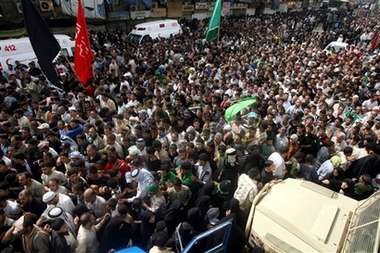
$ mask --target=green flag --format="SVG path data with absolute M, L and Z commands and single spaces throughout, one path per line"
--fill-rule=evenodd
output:
M 356 122 L 360 122 L 362 120 L 363 116 L 360 115 L 355 112 L 352 107 L 346 107 L 343 113 L 343 114 L 345 118 L 350 118 L 354 123 Z
M 256 104 L 256 98 L 254 97 L 247 97 L 249 98 L 245 98 L 235 103 L 228 108 L 226 109 L 224 117 L 227 122 L 231 122 L 236 116 L 239 112 L 248 107 Z
M 158 82 L 162 83 L 166 80 L 166 76 L 161 72 L 159 68 L 157 69 L 156 69 L 155 73 L 155 77 L 160 81 Z
M 216 1 L 211 18 L 210 19 L 206 33 L 206 40 L 208 41 L 212 41 L 218 39 L 220 30 L 221 17 L 222 7 L 222 0 L 216 0 Z

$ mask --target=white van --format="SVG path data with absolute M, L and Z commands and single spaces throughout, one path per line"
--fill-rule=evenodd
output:
M 334 52 L 339 52 L 343 50 L 346 50 L 348 46 L 348 43 L 337 41 L 333 41 L 328 44 L 324 50 L 327 54 Z
M 170 38 L 170 36 L 175 35 L 182 33 L 181 27 L 177 20 L 173 19 L 165 19 L 167 20 L 162 20 L 143 23 L 136 25 L 128 35 L 128 41 L 135 43 L 143 43 L 150 40 L 160 38 Z
M 32 47 L 32 46 L 28 37 L 21 37 L 23 38 L 14 39 L 0 40 L 0 71 L 8 71 L 8 65 L 15 65 L 15 61 L 18 61 L 23 64 L 27 64 L 32 61 L 35 61 L 37 64 L 37 59 Z M 73 57 L 74 53 L 75 42 L 67 35 L 58 34 L 54 35 L 58 42 L 61 48 L 61 55 L 69 57 Z

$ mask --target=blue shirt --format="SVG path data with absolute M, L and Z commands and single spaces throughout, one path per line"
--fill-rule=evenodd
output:
M 77 127 L 71 130 L 66 131 L 64 134 L 65 135 L 69 137 L 74 140 L 77 136 L 82 134 L 83 132 L 83 127 L 82 125 L 78 125 Z
M 318 178 L 320 181 L 323 180 L 329 175 L 333 172 L 334 168 L 334 167 L 330 159 L 322 163 L 322 164 L 317 171 L 318 177 Z

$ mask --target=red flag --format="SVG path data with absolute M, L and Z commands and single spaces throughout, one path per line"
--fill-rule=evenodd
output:
M 371 42 L 371 50 L 374 50 L 379 46 L 380 40 L 379 32 L 375 32 L 373 35 Z
M 84 9 L 82 5 L 82 0 L 78 0 L 78 7 L 76 28 L 75 43 L 74 66 L 77 76 L 79 80 L 84 86 L 87 91 L 88 82 L 92 77 L 92 67 L 93 55 L 90 44 L 87 27 L 85 16 Z

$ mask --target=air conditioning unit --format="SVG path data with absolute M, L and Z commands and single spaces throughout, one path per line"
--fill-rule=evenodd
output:
M 51 0 L 40 0 L 40 8 L 42 12 L 46 12 L 53 11 L 53 4 Z

